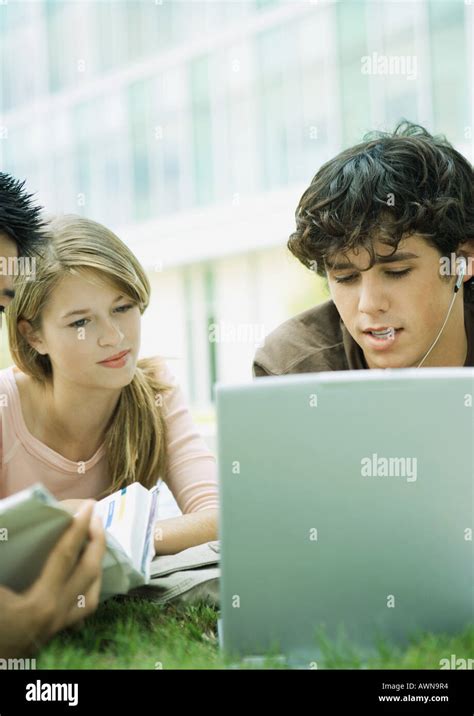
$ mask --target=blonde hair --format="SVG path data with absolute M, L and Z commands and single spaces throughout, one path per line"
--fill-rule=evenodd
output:
M 23 319 L 28 321 L 34 331 L 40 330 L 42 314 L 56 286 L 67 275 L 83 276 L 113 285 L 122 293 L 137 301 L 141 315 L 149 304 L 150 284 L 142 266 L 127 246 L 111 231 L 97 222 L 75 215 L 61 215 L 50 220 L 47 225 L 47 233 L 37 261 L 36 275 L 33 281 L 17 280 L 15 287 L 15 298 L 7 307 L 8 329 L 11 355 L 18 368 L 40 384 L 53 384 L 53 373 L 49 356 L 38 353 L 21 333 L 17 324 Z M 162 411 L 162 395 L 172 387 L 159 381 L 156 375 L 156 363 L 151 359 L 138 360 L 133 380 L 121 390 L 120 398 L 106 429 L 105 443 L 111 486 L 102 494 L 109 494 L 132 482 L 137 481 L 149 489 L 166 470 L 166 427 Z

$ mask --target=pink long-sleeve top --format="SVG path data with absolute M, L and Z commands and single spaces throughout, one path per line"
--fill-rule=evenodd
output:
M 0 498 L 6 497 L 37 482 L 41 482 L 59 500 L 74 498 L 97 498 L 110 483 L 107 467 L 105 444 L 101 445 L 90 459 L 81 463 L 81 471 L 78 470 L 78 462 L 70 460 L 48 447 L 29 432 L 23 417 L 19 393 L 15 377 L 19 370 L 14 365 L 0 371 L 0 447 L 1 461 L 0 484 Z M 163 360 L 157 359 L 160 379 L 173 387 L 164 395 L 163 412 L 167 427 L 168 445 L 168 467 L 163 479 L 170 489 L 183 514 L 219 507 L 216 460 L 194 425 L 183 394 L 173 375 Z

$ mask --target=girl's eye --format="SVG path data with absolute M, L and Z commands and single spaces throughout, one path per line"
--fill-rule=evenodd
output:
M 70 327 L 80 328 L 85 326 L 85 322 L 88 322 L 88 319 L 80 319 L 70 324 L 69 323 Z
M 410 273 L 412 269 L 405 269 L 398 271 L 385 271 L 385 274 L 391 278 L 398 279 Z M 340 277 L 333 279 L 338 283 L 348 283 L 352 282 L 357 278 L 357 274 L 353 274 L 346 277 Z
M 70 327 L 79 328 L 84 327 L 89 321 L 89 319 L 79 319 L 71 324 L 70 325 L 69 323 Z M 114 310 L 120 313 L 124 313 L 134 307 L 134 304 L 129 304 L 121 306 L 120 306 L 115 309 Z

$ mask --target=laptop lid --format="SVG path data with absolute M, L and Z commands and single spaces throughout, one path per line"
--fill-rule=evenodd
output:
M 306 665 L 321 662 L 324 644 L 346 642 L 369 654 L 381 639 L 402 646 L 418 631 L 457 632 L 474 620 L 473 564 L 473 492 L 474 452 L 473 429 L 474 370 L 468 367 L 330 372 L 265 378 L 239 385 L 217 385 L 221 561 L 221 645 L 228 654 L 239 656 L 279 653 Z

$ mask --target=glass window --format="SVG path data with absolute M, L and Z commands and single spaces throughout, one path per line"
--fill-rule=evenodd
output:
M 260 122 L 259 143 L 262 154 L 263 188 L 268 190 L 286 184 L 289 176 L 289 138 L 288 127 L 289 95 L 291 91 L 292 73 L 294 73 L 295 57 L 289 49 L 295 34 L 287 27 L 278 27 L 265 31 L 256 38 L 257 76 L 257 95 L 259 99 L 259 114 Z
M 259 10 L 271 9 L 279 5 L 280 0 L 254 0 L 255 7 L 258 11 Z
M 128 58 L 127 53 L 128 23 L 127 24 L 126 5 L 122 2 L 98 2 L 94 4 L 95 15 L 94 18 L 94 26 L 96 29 L 97 57 L 100 70 L 106 72 L 126 63 Z
M 370 99 L 369 76 L 361 72 L 361 58 L 368 55 L 368 45 L 366 33 L 366 4 L 364 0 L 354 3 L 337 3 L 337 27 L 338 51 L 340 62 L 339 70 L 340 92 L 340 112 L 343 119 L 342 126 L 342 144 L 347 145 L 360 141 L 361 136 L 367 129 L 367 125 L 370 121 Z
M 217 319 L 215 301 L 215 280 L 214 271 L 212 265 L 206 265 L 204 269 L 204 286 L 206 309 L 206 313 L 205 317 L 206 323 L 206 337 L 209 337 L 211 328 L 217 323 Z M 208 350 L 209 390 L 209 402 L 214 402 L 215 398 L 215 385 L 218 379 L 217 368 L 217 341 L 207 340 Z
M 470 125 L 470 106 L 472 99 L 472 87 L 469 83 L 468 60 L 465 29 L 465 13 L 472 14 L 472 9 L 463 3 L 444 2 L 444 1 L 429 3 L 431 58 L 431 77 L 435 125 L 443 132 L 452 136 L 460 136 L 465 126 Z
M 151 173 L 150 162 L 153 149 L 151 144 L 153 129 L 153 99 L 156 86 L 156 80 L 144 80 L 135 83 L 128 88 L 128 116 L 132 165 L 134 210 L 134 216 L 138 219 L 148 218 L 151 214 Z
M 44 39 L 41 29 L 41 18 L 40 7 L 27 2 L 25 4 L 30 13 L 22 23 L 16 21 L 23 15 L 18 13 L 18 5 L 9 3 L 4 5 L 0 4 L 0 16 L 5 32 L 1 37 L 0 48 L 0 94 L 3 111 L 29 103 L 45 91 L 45 72 L 46 74 Z M 19 48 L 28 48 L 27 52 Z
M 211 112 L 211 107 L 209 91 L 209 62 L 207 57 L 201 57 L 190 64 L 190 84 L 192 127 L 193 164 L 194 186 L 194 195 L 198 205 L 210 203 L 213 198 L 213 170 Z

